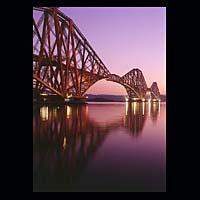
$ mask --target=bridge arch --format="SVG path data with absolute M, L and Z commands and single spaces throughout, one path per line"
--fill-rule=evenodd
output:
M 71 19 L 54 7 L 49 8 L 47 7 L 34 7 L 33 10 L 36 14 L 33 18 L 33 87 L 40 92 L 52 92 L 64 98 L 68 96 L 74 96 L 81 97 L 90 86 L 99 80 L 107 77 L 110 73 L 102 61 L 81 32 Z
M 127 92 L 124 86 L 116 82 L 112 81 L 107 81 L 108 78 L 103 78 L 105 79 L 102 79 L 98 81 L 89 87 L 88 90 L 84 93 L 87 94 L 109 94 L 116 95 L 118 94 L 123 95 L 127 95 Z
M 135 68 L 131 70 L 123 76 L 121 77 L 115 74 L 108 75 L 108 81 L 113 81 L 118 83 L 124 86 L 126 90 L 130 100 L 139 100 L 146 99 L 146 95 L 148 88 L 144 77 L 142 73 L 142 71 L 137 68 Z
M 159 99 L 159 89 L 155 83 L 149 88 L 148 88 L 141 70 L 137 69 L 133 69 L 120 78 L 118 75 L 112 74 L 110 72 L 73 21 L 63 13 L 56 7 L 33 7 L 33 11 L 37 13 L 33 18 L 33 87 L 37 97 L 38 94 L 55 94 L 63 99 L 71 97 L 76 98 L 82 98 L 88 89 L 98 81 L 104 79 L 121 84 L 126 90 L 130 99 L 145 99 L 147 90 L 152 91 L 152 95 Z

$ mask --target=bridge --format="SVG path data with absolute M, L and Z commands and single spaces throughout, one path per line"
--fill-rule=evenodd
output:
M 83 103 L 87 100 L 84 96 L 87 90 L 98 81 L 104 79 L 115 82 L 122 85 L 126 89 L 128 96 L 127 101 L 160 101 L 160 93 L 156 82 L 151 83 L 153 84 L 148 88 L 144 77 L 141 70 L 137 68 L 134 68 L 122 77 L 111 73 L 97 54 L 84 36 L 72 20 L 63 13 L 56 7 L 33 7 L 33 11 L 38 14 L 33 17 L 33 99 L 37 102 L 46 98 L 55 98 L 58 103 L 58 101 Z

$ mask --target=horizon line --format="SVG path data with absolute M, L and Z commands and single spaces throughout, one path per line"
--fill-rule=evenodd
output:
M 89 93 L 84 95 L 106 95 L 119 96 L 128 96 L 128 94 L 126 95 L 122 95 L 118 94 L 120 95 L 114 94 L 93 94 Z M 161 95 L 165 95 L 166 97 L 166 94 L 159 94 Z

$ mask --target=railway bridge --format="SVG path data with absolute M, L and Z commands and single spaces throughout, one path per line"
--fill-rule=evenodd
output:
M 141 70 L 137 68 L 134 68 L 122 77 L 111 73 L 84 36 L 72 20 L 58 9 L 57 7 L 34 7 L 33 10 L 36 14 L 33 18 L 33 100 L 37 102 L 45 98 L 54 98 L 57 102 L 61 101 L 65 102 L 84 103 L 87 99 L 84 97 L 87 90 L 98 81 L 104 79 L 116 82 L 124 86 L 128 95 L 127 101 L 145 101 L 147 100 L 160 101 L 160 94 L 158 86 L 156 82 L 152 83 L 151 87 L 147 86 L 145 79 Z

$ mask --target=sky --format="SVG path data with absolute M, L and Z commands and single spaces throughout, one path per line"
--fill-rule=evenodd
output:
M 71 18 L 100 58 L 111 73 L 122 76 L 134 68 L 139 68 L 142 72 L 145 78 L 148 87 L 150 87 L 153 82 L 157 82 L 161 94 L 166 94 L 166 7 L 59 7 L 60 10 L 66 15 Z M 104 80 L 100 80 L 92 86 L 89 89 L 86 93 L 91 94 L 104 94 L 123 95 L 127 95 L 125 88 L 119 84 Z
M 166 94 L 166 7 L 87 7 L 60 7 L 59 9 L 66 15 L 71 18 L 78 27 L 108 69 L 112 73 L 122 76 L 134 68 L 138 68 L 143 72 L 148 88 L 155 81 L 157 82 L 161 94 Z M 99 94 L 107 94 L 126 95 L 125 89 L 120 85 L 116 83 L 105 81 L 107 80 L 101 80 L 94 84 L 86 93 Z

